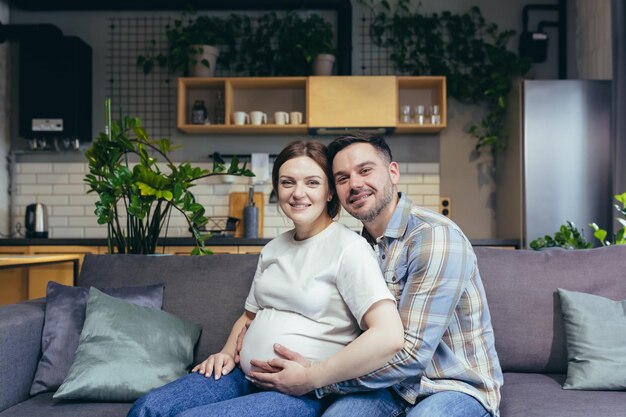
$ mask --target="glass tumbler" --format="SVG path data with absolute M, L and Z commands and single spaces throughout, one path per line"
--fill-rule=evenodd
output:
M 400 109 L 400 122 L 403 123 L 411 123 L 411 106 L 409 105 L 402 105 Z
M 415 106 L 415 122 L 420 125 L 424 124 L 425 118 L 425 109 L 424 105 L 417 105 L 419 106 Z

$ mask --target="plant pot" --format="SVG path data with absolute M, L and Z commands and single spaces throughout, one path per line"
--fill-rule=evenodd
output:
M 209 45 L 192 45 L 191 47 L 199 52 L 190 57 L 190 76 L 195 77 L 213 77 L 215 72 L 216 62 L 219 55 L 219 49 Z M 209 67 L 205 66 L 203 63 L 204 60 L 208 61 Z
M 318 54 L 314 60 L 312 64 L 312 71 L 313 75 L 326 76 L 332 75 L 334 62 L 335 62 L 335 56 L 331 54 Z

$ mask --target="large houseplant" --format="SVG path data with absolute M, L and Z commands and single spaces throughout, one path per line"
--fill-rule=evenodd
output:
M 151 254 L 156 252 L 158 240 L 164 227 L 166 236 L 168 223 L 172 210 L 179 212 L 187 221 L 196 245 L 192 253 L 197 254 L 211 253 L 205 247 L 204 242 L 211 234 L 201 234 L 200 228 L 207 222 L 204 207 L 198 203 L 190 189 L 202 178 L 217 175 L 255 176 L 245 165 L 239 167 L 237 158 L 233 158 L 229 168 L 219 162 L 215 162 L 211 170 L 204 170 L 186 163 L 175 164 L 168 155 L 175 148 L 168 139 L 151 140 L 142 126 L 140 119 L 127 117 L 118 122 L 110 122 L 110 98 L 106 102 L 106 130 L 97 137 L 85 154 L 88 160 L 89 172 L 85 178 L 89 191 L 99 195 L 95 211 L 98 223 L 107 225 L 107 237 L 109 253 Z M 168 167 L 162 171 L 158 158 Z M 136 159 L 136 163 L 129 162 L 131 158 Z
M 448 95 L 463 103 L 485 105 L 486 112 L 480 123 L 469 126 L 469 133 L 477 139 L 475 150 L 490 149 L 493 155 L 506 148 L 507 138 L 505 119 L 509 94 L 514 78 L 525 74 L 530 68 L 530 59 L 521 57 L 507 47 L 515 32 L 511 30 L 500 30 L 496 24 L 488 21 L 483 17 L 478 7 L 473 7 L 466 13 L 453 13 L 449 11 L 429 14 L 411 10 L 411 0 L 398 0 L 394 8 L 388 0 L 359 0 L 372 9 L 372 21 L 370 27 L 370 36 L 374 44 L 391 50 L 389 57 L 399 72 L 415 75 L 446 75 Z

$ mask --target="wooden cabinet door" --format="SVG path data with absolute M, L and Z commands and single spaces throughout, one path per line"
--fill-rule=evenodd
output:
M 46 289 L 48 281 L 53 281 L 65 285 L 73 285 L 73 264 L 69 262 L 56 265 L 34 266 L 29 268 L 28 277 L 28 299 L 45 297 L 46 293 Z M 29 254 L 33 255 L 40 254 L 77 254 L 82 255 L 80 265 L 82 268 L 82 259 L 85 254 L 99 254 L 99 247 L 95 246 L 29 246 Z
M 28 293 L 28 277 L 27 268 L 12 268 L 10 269 L 0 270 L 0 305 L 12 304 L 20 302 L 27 299 Z M 23 255 L 28 253 L 28 246 L 16 246 L 14 247 L 0 247 L 0 255 Z
M 319 128 L 389 127 L 395 127 L 398 112 L 397 85 L 395 76 L 319 76 L 309 77 L 308 96 L 308 122 L 309 128 Z

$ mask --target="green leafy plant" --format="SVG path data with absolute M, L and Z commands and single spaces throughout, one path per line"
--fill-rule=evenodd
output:
M 507 132 L 505 126 L 507 99 L 514 77 L 524 75 L 530 68 L 530 60 L 507 49 L 507 45 L 515 33 L 511 30 L 500 31 L 497 25 L 486 21 L 478 7 L 472 7 L 468 12 L 456 14 L 446 11 L 439 13 L 427 14 L 411 10 L 410 0 L 401 0 L 392 8 L 389 1 L 360 0 L 371 8 L 373 18 L 370 27 L 370 37 L 375 45 L 390 48 L 390 59 L 401 73 L 416 75 L 444 75 L 447 79 L 447 94 L 463 103 L 484 105 L 487 111 L 481 122 L 470 126 L 469 133 L 477 139 L 476 150 L 489 149 L 494 156 L 506 147 Z
M 244 164 L 240 168 L 237 158 L 233 158 L 228 169 L 220 158 L 215 158 L 211 171 L 192 166 L 187 162 L 176 164 L 168 156 L 176 147 L 166 138 L 151 140 L 143 128 L 139 118 L 126 117 L 118 122 L 110 122 L 110 99 L 106 99 L 106 130 L 97 137 L 85 154 L 88 161 L 89 171 L 84 180 L 89 186 L 89 193 L 94 192 L 98 194 L 95 211 L 99 224 L 107 224 L 107 239 L 109 253 L 119 253 L 148 254 L 155 253 L 161 232 L 165 226 L 165 238 L 172 210 L 181 213 L 186 220 L 196 244 L 192 254 L 208 254 L 204 241 L 212 235 L 201 233 L 200 229 L 207 221 L 204 207 L 198 203 L 190 189 L 202 178 L 217 175 L 255 176 Z M 161 159 L 167 167 L 166 172 L 161 170 L 157 158 Z M 137 159 L 136 165 L 129 163 L 129 156 Z
M 173 73 L 179 72 L 188 76 L 190 65 L 197 63 L 197 56 L 203 52 L 197 45 L 211 45 L 220 48 L 220 62 L 223 66 L 228 68 L 236 55 L 237 43 L 241 36 L 243 17 L 233 14 L 226 18 L 210 16 L 199 16 L 194 12 L 183 13 L 181 19 L 175 20 L 173 26 L 166 30 L 166 35 L 168 46 L 166 54 L 155 50 L 157 41 L 151 40 L 148 45 L 146 54 L 142 54 L 137 57 L 137 65 L 141 67 L 146 75 L 150 73 L 155 65 L 167 69 Z M 205 66 L 209 68 L 209 62 L 205 59 L 200 62 Z
M 581 231 L 578 230 L 573 222 L 567 220 L 566 224 L 562 225 L 553 237 L 546 235 L 537 239 L 533 240 L 530 244 L 531 249 L 537 250 L 554 247 L 560 247 L 566 249 L 587 249 L 592 247 L 591 243 L 587 242 Z
M 622 227 L 614 236 L 612 241 L 607 240 L 607 231 L 602 229 L 595 223 L 588 224 L 594 231 L 594 237 L 598 239 L 604 247 L 612 244 L 621 245 L 626 244 L 626 193 L 624 193 L 613 196 L 620 204 L 614 204 L 613 206 L 621 216 L 625 218 L 615 217 L 616 221 L 620 223 Z
M 194 13 L 183 15 L 182 19 L 175 21 L 173 27 L 167 30 L 168 50 L 166 54 L 155 51 L 156 41 L 149 42 L 147 54 L 138 55 L 137 63 L 147 75 L 156 65 L 174 72 L 188 73 L 189 66 L 198 52 L 192 45 L 209 44 L 216 46 L 220 49 L 220 64 L 240 74 L 252 76 L 301 76 L 310 74 L 311 61 L 320 53 L 336 53 L 333 47 L 334 33 L 331 24 L 316 13 L 303 17 L 293 11 L 279 15 L 275 12 L 266 13 L 254 21 L 248 16 L 231 14 L 228 18 L 198 16 Z

